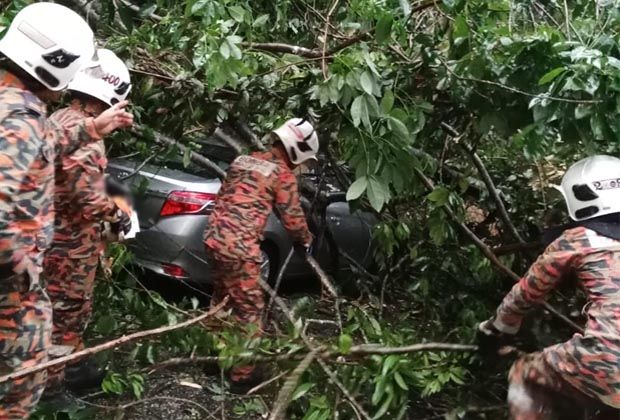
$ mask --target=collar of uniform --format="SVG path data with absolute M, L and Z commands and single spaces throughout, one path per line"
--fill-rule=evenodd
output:
M 277 147 L 275 147 L 271 149 L 271 151 L 272 155 L 277 159 L 283 162 L 287 167 L 292 168 L 292 164 L 286 152 L 286 151 L 283 150 Z
M 22 96 L 23 100 L 23 105 L 43 116 L 46 115 L 46 105 L 38 96 L 28 90 L 23 82 L 13 74 L 0 68 L 0 88 L 7 88 L 12 89 Z

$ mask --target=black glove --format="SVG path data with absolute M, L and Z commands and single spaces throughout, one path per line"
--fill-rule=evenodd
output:
M 506 354 L 502 351 L 500 355 L 500 350 L 508 348 L 509 349 L 514 346 L 514 336 L 512 335 L 503 333 L 496 328 L 493 324 L 493 318 L 490 319 L 479 324 L 476 333 L 476 338 L 479 348 L 479 352 L 483 359 L 491 361 L 496 361 L 501 356 Z
M 131 230 L 132 224 L 130 216 L 124 212 L 120 210 L 118 210 L 119 221 L 111 224 L 111 228 L 114 234 L 118 234 L 122 232 L 125 235 Z
M 308 246 L 304 244 L 300 243 L 294 243 L 293 246 L 294 251 L 300 255 L 304 256 L 307 255 L 311 255 L 312 251 L 312 245 Z

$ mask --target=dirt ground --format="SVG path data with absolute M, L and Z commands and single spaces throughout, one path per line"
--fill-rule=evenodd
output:
M 266 417 L 267 410 L 273 390 L 265 388 L 251 395 L 238 397 L 222 391 L 221 375 L 216 372 L 207 375 L 200 366 L 186 366 L 167 370 L 149 375 L 143 397 L 138 401 L 129 397 L 121 398 L 113 396 L 104 396 L 98 393 L 83 397 L 87 406 L 92 406 L 96 411 L 93 418 L 97 419 L 132 420 L 159 419 L 165 420 L 236 419 L 258 420 Z

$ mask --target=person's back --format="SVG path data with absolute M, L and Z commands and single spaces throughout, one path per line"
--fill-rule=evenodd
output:
M 540 301 L 562 280 L 572 274 L 584 291 L 589 301 L 585 309 L 587 320 L 584 335 L 576 334 L 567 342 L 546 348 L 543 352 L 545 360 L 564 380 L 583 393 L 612 406 L 620 407 L 620 240 L 607 237 L 587 227 L 579 226 L 567 230 L 548 247 L 524 278 L 525 287 L 515 288 L 499 308 L 496 323 L 507 331 L 514 331 L 520 324 L 522 308 L 529 307 L 531 300 Z
M 578 161 L 564 175 L 560 189 L 563 193 L 573 224 L 554 240 L 506 296 L 493 318 L 480 324 L 479 329 L 482 347 L 489 342 L 497 344 L 503 335 L 513 335 L 519 331 L 523 318 L 534 305 L 542 303 L 550 292 L 561 282 L 574 277 L 585 292 L 589 302 L 583 310 L 587 316 L 586 326 L 583 334 L 576 334 L 568 341 L 522 357 L 514 363 L 509 375 L 510 382 L 508 399 L 513 419 L 526 420 L 546 419 L 568 401 L 606 413 L 611 408 L 617 410 L 612 415 L 617 417 L 620 406 L 620 182 L 620 159 L 608 156 L 596 156 Z
M 294 239 L 302 243 L 307 239 L 307 229 L 304 215 L 299 204 L 296 178 L 287 162 L 286 152 L 278 147 L 266 152 L 257 152 L 237 158 L 229 167 L 226 178 L 221 187 L 216 204 L 209 219 L 205 236 L 207 247 L 217 251 L 219 255 L 233 259 L 261 261 L 260 245 L 267 220 L 275 205 L 286 228 Z
M 262 260 L 260 245 L 267 219 L 274 209 L 295 243 L 309 250 L 312 240 L 300 202 L 296 178 L 292 171 L 293 167 L 315 157 L 319 147 L 318 138 L 311 124 L 303 119 L 296 118 L 288 121 L 271 134 L 275 142 L 271 150 L 238 157 L 230 166 L 219 192 L 216 204 L 209 219 L 204 238 L 207 255 L 214 272 L 214 289 L 211 302 L 213 307 L 226 298 L 230 298 L 225 309 L 230 308 L 236 321 L 243 326 L 255 325 L 254 333 L 260 334 L 262 326 L 261 316 L 264 305 L 263 291 L 260 282 L 260 265 Z M 241 392 L 256 384 L 261 377 L 252 366 L 234 366 L 229 375 L 233 391 Z

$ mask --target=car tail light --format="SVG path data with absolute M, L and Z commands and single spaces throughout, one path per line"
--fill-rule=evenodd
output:
M 189 277 L 188 273 L 181 267 L 177 265 L 173 264 L 162 263 L 161 266 L 164 272 L 165 273 L 173 277 L 178 278 L 185 278 Z
M 173 191 L 168 196 L 160 212 L 160 216 L 168 216 L 190 214 L 207 214 L 216 200 L 217 194 L 185 191 Z

